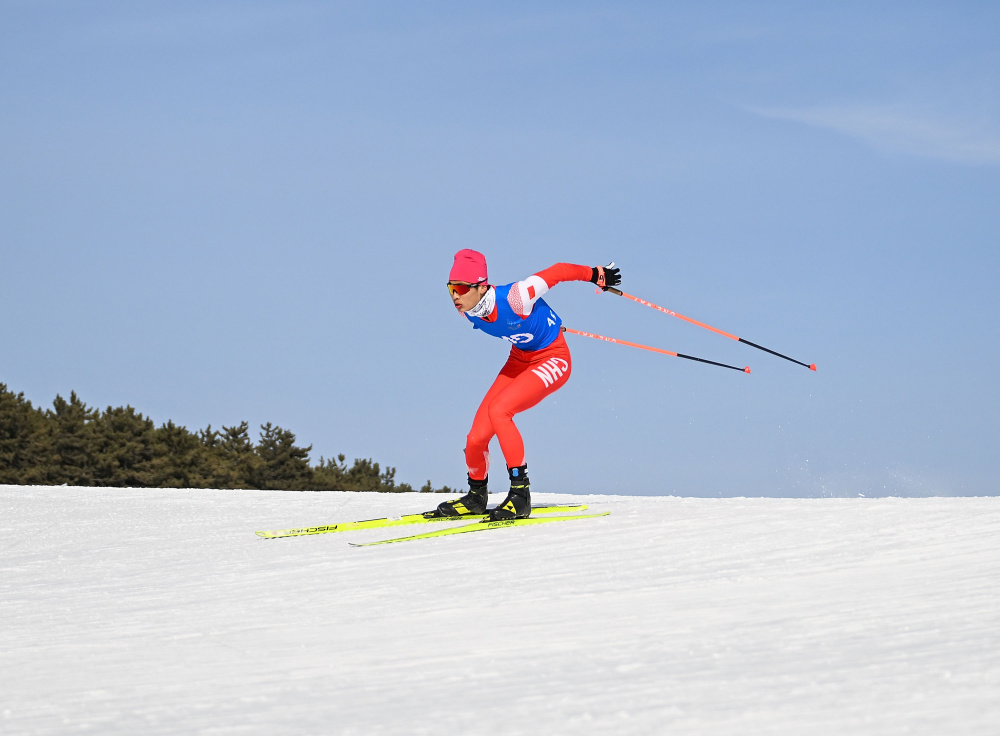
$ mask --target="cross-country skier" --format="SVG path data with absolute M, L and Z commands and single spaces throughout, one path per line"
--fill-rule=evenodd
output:
M 523 440 L 513 421 L 514 415 L 530 408 L 565 384 L 571 372 L 571 356 L 561 330 L 561 319 L 541 297 L 551 288 L 562 281 L 588 281 L 602 288 L 620 285 L 620 271 L 614 265 L 594 267 L 560 263 L 520 281 L 502 286 L 489 285 L 485 255 L 466 248 L 456 253 L 447 285 L 454 305 L 478 330 L 513 343 L 509 358 L 479 406 L 466 442 L 465 452 L 470 491 L 461 498 L 441 503 L 435 513 L 446 516 L 487 514 L 489 456 L 488 448 L 493 435 L 498 438 L 510 477 L 510 492 L 502 503 L 488 513 L 492 520 L 527 518 L 532 511 Z

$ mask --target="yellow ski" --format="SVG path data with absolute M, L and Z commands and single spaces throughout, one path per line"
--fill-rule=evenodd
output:
M 456 527 L 452 526 L 420 534 L 365 543 L 359 543 L 351 542 L 350 544 L 357 547 L 370 546 L 438 537 L 464 533 L 476 532 L 510 527 L 595 518 L 609 515 L 610 511 L 596 514 L 584 514 L 561 516 L 545 516 L 496 521 L 489 521 L 485 520 Z
M 486 519 L 487 515 L 479 515 L 450 517 L 428 516 L 421 514 L 409 514 L 396 519 L 385 518 L 337 523 L 319 526 L 255 532 L 257 536 L 267 539 L 333 533 L 347 531 L 439 522 L 478 521 Z M 589 507 L 585 504 L 570 504 L 566 505 L 542 505 L 533 509 L 533 513 L 540 514 L 583 511 Z

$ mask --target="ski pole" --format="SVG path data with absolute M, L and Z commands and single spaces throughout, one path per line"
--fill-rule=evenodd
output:
M 563 326 L 561 330 L 574 334 L 623 345 L 668 355 L 717 366 L 735 370 L 749 374 L 751 371 L 749 367 L 742 368 L 675 352 L 627 341 L 577 330 Z
M 706 329 L 789 361 L 808 368 L 813 371 L 817 370 L 815 362 L 810 365 L 757 344 L 745 339 L 706 324 L 662 307 L 640 298 L 623 292 L 613 287 L 606 287 L 602 289 L 598 288 L 597 293 L 608 291 L 636 302 Z

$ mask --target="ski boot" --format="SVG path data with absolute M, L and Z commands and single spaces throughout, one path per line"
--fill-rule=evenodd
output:
M 505 500 L 489 512 L 489 517 L 491 521 L 509 520 L 519 518 L 526 518 L 530 516 L 531 508 L 529 481 L 526 471 L 527 465 L 516 467 L 508 469 L 511 485 L 510 491 Z
M 430 513 L 435 516 L 452 516 L 481 515 L 486 513 L 488 499 L 487 478 L 476 480 L 469 477 L 468 481 L 470 489 L 468 493 L 460 498 L 440 503 L 435 512 Z

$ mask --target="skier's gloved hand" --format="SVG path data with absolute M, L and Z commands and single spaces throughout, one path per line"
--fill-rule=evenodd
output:
M 597 266 L 592 268 L 592 275 L 590 281 L 605 291 L 610 287 L 617 286 L 621 284 L 620 269 L 615 267 L 614 261 L 605 266 Z

